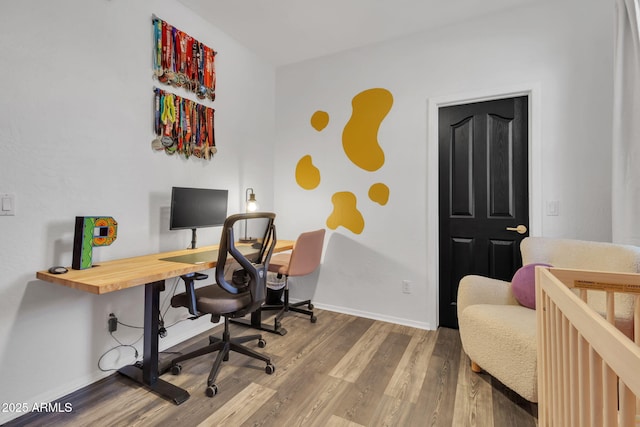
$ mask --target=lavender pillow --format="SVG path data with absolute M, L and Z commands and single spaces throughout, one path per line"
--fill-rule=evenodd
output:
M 535 288 L 535 267 L 538 266 L 552 267 L 551 265 L 542 263 L 533 263 L 524 266 L 517 270 L 512 279 L 511 285 L 514 296 L 519 303 L 524 306 L 532 309 L 536 309 Z

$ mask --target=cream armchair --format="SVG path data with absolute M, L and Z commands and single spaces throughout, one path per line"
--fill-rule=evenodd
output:
M 457 303 L 460 336 L 464 350 L 472 361 L 472 369 L 476 372 L 485 371 L 529 401 L 537 402 L 536 311 L 520 305 L 514 296 L 510 282 L 471 275 L 463 278 L 459 285 Z M 544 263 L 557 267 L 605 271 L 630 272 L 640 272 L 640 247 L 574 240 L 537 237 L 529 237 L 524 239 L 521 245 L 523 264 Z M 629 336 L 633 334 L 633 299 L 622 295 L 616 298 L 616 326 Z M 603 292 L 589 292 L 588 304 L 601 313 L 606 311 Z

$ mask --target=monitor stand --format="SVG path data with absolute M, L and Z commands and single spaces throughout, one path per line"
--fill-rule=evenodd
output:
M 195 249 L 196 247 L 196 240 L 197 242 L 196 233 L 196 228 L 192 228 L 192 234 L 191 247 L 188 249 Z

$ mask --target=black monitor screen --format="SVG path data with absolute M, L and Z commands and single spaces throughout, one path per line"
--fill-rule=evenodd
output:
M 170 218 L 170 230 L 185 229 L 193 229 L 207 227 L 222 226 L 227 216 L 227 210 L 228 190 L 175 187 L 173 187 L 172 192 Z

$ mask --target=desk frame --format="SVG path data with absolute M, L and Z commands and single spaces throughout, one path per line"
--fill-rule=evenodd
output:
M 156 282 L 145 284 L 143 359 L 142 367 L 136 364 L 126 366 L 118 370 L 119 373 L 135 381 L 161 396 L 170 400 L 179 405 L 189 399 L 190 395 L 187 391 L 159 378 L 166 370 L 159 370 L 159 337 L 160 293 L 165 290 L 165 280 Z
M 168 252 L 105 262 L 87 270 L 71 270 L 63 274 L 54 274 L 47 271 L 38 271 L 36 277 L 41 280 L 96 294 L 102 294 L 145 284 L 144 301 L 144 322 L 143 361 L 118 369 L 119 373 L 133 380 L 148 389 L 178 405 L 187 400 L 190 396 L 187 391 L 159 378 L 167 370 L 159 368 L 159 335 L 160 293 L 165 290 L 165 279 L 171 278 L 216 267 L 217 259 L 197 264 L 192 264 L 163 260 L 163 259 L 218 249 L 217 245 L 197 249 Z M 278 240 L 274 252 L 283 252 L 293 248 L 293 241 Z

